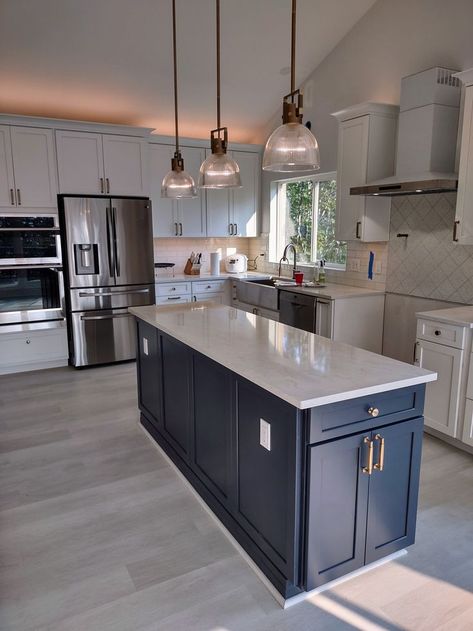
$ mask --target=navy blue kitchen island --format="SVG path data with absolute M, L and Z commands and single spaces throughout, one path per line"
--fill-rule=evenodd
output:
M 140 307 L 129 309 L 137 317 L 137 371 L 141 423 L 285 600 L 316 588 L 414 544 L 422 439 L 425 383 L 436 378 L 433 373 L 225 306 L 196 303 L 171 307 Z

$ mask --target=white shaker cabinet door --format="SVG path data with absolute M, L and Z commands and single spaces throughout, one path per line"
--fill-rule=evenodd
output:
M 463 431 L 462 440 L 465 443 L 473 447 L 473 400 L 469 399 L 466 399 L 466 403 L 465 410 Z
M 465 88 L 465 94 L 463 118 L 461 138 L 461 147 L 459 167 L 458 190 L 456 205 L 454 240 L 463 245 L 468 245 L 473 244 L 473 85 Z
M 18 207 L 37 208 L 57 208 L 57 192 L 56 165 L 54 150 L 53 131 L 49 129 L 31 127 L 11 126 L 11 137 L 15 184 L 17 197 L 16 201 Z
M 230 217 L 230 208 L 231 194 L 229 189 L 206 189 L 207 221 L 207 237 L 224 237 L 233 236 L 233 228 Z
M 171 169 L 171 160 L 174 150 L 170 145 L 150 144 L 148 155 L 148 164 L 149 192 L 152 204 L 153 226 L 153 237 L 175 237 L 179 235 L 177 204 L 176 200 L 161 197 L 161 187 L 162 181 L 167 172 Z
M 59 189 L 61 193 L 70 194 L 105 194 L 105 181 L 103 159 L 102 134 L 60 130 L 56 130 L 56 146 L 58 163 Z
M 178 209 L 179 235 L 186 237 L 206 237 L 205 200 L 205 191 L 201 189 L 197 189 L 197 197 L 193 198 L 180 199 L 178 202 Z M 182 147 L 181 151 L 184 161 L 184 168 L 193 178 L 197 187 L 200 167 L 205 157 L 205 149 L 196 147 Z M 168 168 L 170 170 L 170 161 Z
M 235 235 L 245 237 L 254 237 L 258 236 L 258 216 L 260 191 L 259 186 L 261 169 L 260 162 L 260 157 L 258 153 L 238 151 L 234 151 L 231 155 L 239 166 L 242 184 L 241 188 L 232 189 L 232 213 L 231 221 L 233 224 L 233 231 Z
M 427 383 L 426 388 L 426 395 L 424 413 L 425 425 L 452 437 L 457 437 L 460 390 L 462 367 L 463 350 L 450 347 L 418 339 L 416 353 L 418 366 L 438 373 L 438 381 Z
M 15 185 L 13 173 L 13 166 L 11 150 L 10 127 L 3 124 L 0 128 L 0 207 L 10 209 L 16 206 L 16 202 Z
M 144 196 L 149 194 L 147 162 L 147 153 L 148 145 L 147 141 L 141 138 L 127 136 L 103 134 L 104 167 L 107 193 L 114 195 Z

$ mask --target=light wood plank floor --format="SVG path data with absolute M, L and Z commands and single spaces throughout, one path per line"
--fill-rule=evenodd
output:
M 134 364 L 79 371 L 60 369 L 0 377 L 0 630 L 5 631 L 228 631 L 425 630 L 472 631 L 473 620 L 473 458 L 431 438 L 425 438 L 417 542 L 408 555 L 284 612 L 138 427 Z

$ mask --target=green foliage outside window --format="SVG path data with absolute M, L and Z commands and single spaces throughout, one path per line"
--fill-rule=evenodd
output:
M 294 244 L 297 250 L 299 261 L 309 263 L 323 258 L 330 263 L 346 265 L 346 244 L 335 239 L 336 180 L 319 181 L 304 180 L 286 183 L 286 196 L 289 218 L 288 233 L 289 241 Z M 315 213 L 317 224 L 316 228 L 317 238 L 316 248 L 312 248 L 313 218 Z M 313 196 L 317 194 L 318 188 L 318 203 L 315 209 Z

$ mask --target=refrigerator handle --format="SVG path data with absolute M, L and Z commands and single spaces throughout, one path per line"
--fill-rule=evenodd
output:
M 115 268 L 116 272 L 116 276 L 120 276 L 120 262 L 117 244 L 116 218 L 116 208 L 112 206 L 112 229 L 114 248 Z
M 109 208 L 106 208 L 106 226 L 107 244 L 107 248 L 109 268 L 109 272 L 111 277 L 115 277 L 115 264 L 113 255 L 113 251 L 111 245 L 111 218 Z

